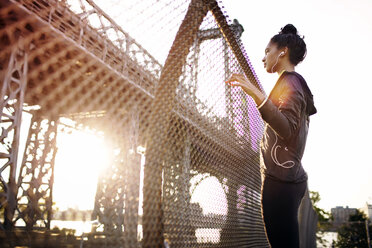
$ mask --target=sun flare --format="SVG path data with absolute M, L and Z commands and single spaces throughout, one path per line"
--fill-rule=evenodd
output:
M 108 160 L 108 150 L 103 138 L 98 135 L 93 133 L 88 130 L 74 130 L 68 133 L 62 132 L 58 134 L 57 141 L 58 151 L 56 157 L 55 168 L 54 201 L 58 209 L 76 208 L 82 210 L 93 209 L 96 189 L 99 175 L 104 169 Z

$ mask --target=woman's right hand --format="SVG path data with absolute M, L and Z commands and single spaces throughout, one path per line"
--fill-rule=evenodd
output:
M 226 81 L 227 84 L 234 87 L 238 86 L 242 88 L 244 92 L 253 98 L 257 105 L 259 105 L 264 101 L 265 97 L 265 96 L 262 92 L 258 90 L 258 88 L 249 81 L 245 76 L 246 75 L 238 74 L 232 74 L 230 78 Z

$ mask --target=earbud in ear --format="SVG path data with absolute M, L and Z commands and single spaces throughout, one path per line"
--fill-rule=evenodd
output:
M 278 55 L 280 56 L 284 56 L 285 54 L 285 52 L 283 51 Z

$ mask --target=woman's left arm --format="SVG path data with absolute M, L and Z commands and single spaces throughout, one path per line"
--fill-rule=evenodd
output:
M 227 82 L 228 83 L 233 86 L 239 86 L 249 95 L 254 99 L 259 108 L 259 110 L 264 121 L 269 124 L 274 131 L 282 138 L 286 139 L 292 136 L 292 135 L 297 128 L 305 101 L 303 92 L 297 79 L 293 76 L 288 76 L 283 79 L 288 81 L 283 85 L 285 85 L 281 91 L 277 106 L 269 99 L 268 101 L 263 94 L 251 83 L 243 75 L 237 74 L 233 74 Z
M 269 99 L 259 110 L 263 119 L 268 123 L 279 136 L 285 139 L 289 139 L 297 129 L 299 125 L 301 117 L 305 108 L 306 103 L 305 96 L 301 83 L 297 77 L 293 75 L 285 75 L 281 80 L 283 80 L 280 87 L 279 92 L 275 92 L 278 97 L 278 99 L 275 98 L 276 104 L 275 104 Z

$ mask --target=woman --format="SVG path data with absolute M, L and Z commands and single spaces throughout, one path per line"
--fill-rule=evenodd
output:
M 265 130 L 261 145 L 261 151 L 263 162 L 264 181 L 262 188 L 262 205 L 264 222 L 268 239 L 273 248 L 282 247 L 288 248 L 293 247 L 299 248 L 299 236 L 297 215 L 299 206 L 307 187 L 307 175 L 302 166 L 301 161 L 305 147 L 309 124 L 309 116 L 316 113 L 312 95 L 303 77 L 295 71 L 295 66 L 306 57 L 306 45 L 302 38 L 297 34 L 297 29 L 289 23 L 276 35 L 272 37 L 265 50 L 263 62 L 267 72 L 272 73 L 276 72 L 279 76 L 276 84 L 267 98 L 245 76 L 238 74 L 233 74 L 227 83 L 233 86 L 239 86 L 249 95 L 253 98 L 265 123 Z

